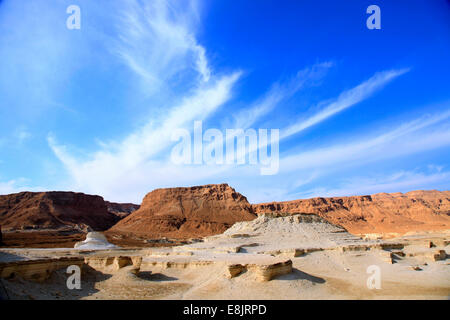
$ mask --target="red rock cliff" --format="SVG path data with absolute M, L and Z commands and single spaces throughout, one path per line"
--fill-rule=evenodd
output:
M 106 201 L 105 202 L 105 203 L 109 212 L 121 218 L 123 218 L 140 208 L 140 206 L 135 204 L 129 203 L 117 203 Z
M 84 227 L 88 226 L 95 230 L 106 230 L 116 223 L 120 218 L 109 212 L 103 198 L 99 196 L 70 192 L 22 192 L 20 193 L 0 196 L 0 224 L 5 229 L 55 229 L 63 227 Z
M 425 231 L 450 229 L 450 191 L 414 191 L 406 193 L 382 193 L 364 196 L 321 198 L 265 203 L 252 205 L 256 214 L 266 213 L 278 215 L 301 213 L 314 213 L 335 224 L 341 225 L 353 234 L 382 233 L 402 233 L 418 231 Z
M 252 208 L 245 197 L 226 184 L 189 187 L 157 189 L 146 195 L 139 210 L 136 211 L 116 224 L 111 230 L 117 232 L 129 232 L 145 234 L 154 238 L 164 236 L 178 238 L 183 238 L 212 235 L 221 233 L 236 222 L 252 220 L 256 217 L 253 213 Z

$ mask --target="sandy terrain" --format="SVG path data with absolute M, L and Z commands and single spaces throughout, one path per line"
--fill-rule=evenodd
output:
M 363 240 L 348 233 L 343 229 L 312 215 L 298 215 L 290 217 L 276 218 L 260 217 L 254 221 L 238 223 L 221 235 L 209 237 L 203 242 L 182 246 L 150 249 L 136 248 L 101 250 L 51 249 L 1 249 L 0 254 L 1 294 L 3 298 L 16 299 L 448 299 L 450 295 L 450 268 L 446 253 L 450 237 L 448 233 L 431 233 L 386 240 Z M 66 285 L 68 275 L 64 271 L 71 263 L 82 266 L 81 290 L 69 290 Z M 379 267 L 381 289 L 369 289 L 367 268 L 372 265 Z
M 73 248 L 76 242 L 83 241 L 87 233 L 75 232 L 72 230 L 52 230 L 36 230 L 14 231 L 3 232 L 3 247 L 12 248 Z M 129 233 L 125 233 L 106 231 L 108 232 L 103 232 L 107 238 L 109 242 L 122 247 L 152 247 L 169 246 L 185 244 L 188 240 L 172 239 L 166 239 L 162 238 L 158 239 L 152 239 Z

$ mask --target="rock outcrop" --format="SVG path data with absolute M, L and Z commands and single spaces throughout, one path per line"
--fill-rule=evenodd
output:
M 78 242 L 74 245 L 74 248 L 81 249 L 97 250 L 114 248 L 118 247 L 108 242 L 106 238 L 102 233 L 98 232 L 90 232 L 86 235 L 86 239 L 84 241 Z
M 0 279 L 13 279 L 17 277 L 30 281 L 41 283 L 49 279 L 54 272 L 61 269 L 67 270 L 68 267 L 76 265 L 84 272 L 91 270 L 96 270 L 102 272 L 114 272 L 126 267 L 131 267 L 138 272 L 143 257 L 135 256 L 107 255 L 97 255 L 89 256 L 77 255 L 75 256 L 58 256 L 27 260 L 20 260 L 8 262 L 4 262 L 0 261 Z
M 257 204 L 253 205 L 254 213 L 278 216 L 282 216 L 303 213 L 316 214 L 334 224 L 339 225 L 354 234 L 373 234 L 381 236 L 389 234 L 396 236 L 407 232 L 432 231 L 450 229 L 450 191 L 432 191 L 414 191 L 406 193 L 384 193 L 362 196 L 319 198 Z
M 292 261 L 288 259 L 284 261 L 274 263 L 262 264 L 231 264 L 227 266 L 227 274 L 226 274 L 228 278 L 233 278 L 241 274 L 246 271 L 251 271 L 254 275 L 256 280 L 260 282 L 264 282 L 269 281 L 275 277 L 282 275 L 288 274 L 292 272 Z
M 284 216 L 296 214 L 315 214 L 335 225 L 341 226 L 353 234 L 365 236 L 371 238 L 399 236 L 408 232 L 438 231 L 450 229 L 450 191 L 414 191 L 406 193 L 384 193 L 362 196 L 319 198 L 257 204 L 250 205 L 245 197 L 226 184 L 178 188 L 156 189 L 146 195 L 141 206 L 129 203 L 123 204 L 104 201 L 103 197 L 71 192 L 25 192 L 0 196 L 0 224 L 6 232 L 13 230 L 25 231 L 30 230 L 72 230 L 81 233 L 109 230 L 107 234 L 115 234 L 115 239 L 139 238 L 137 242 L 152 241 L 165 237 L 173 239 L 182 239 L 202 237 L 222 233 L 236 222 L 253 220 L 257 215 Z M 11 241 L 4 236 L 3 240 L 11 245 Z M 41 245 L 49 245 L 50 239 Z M 12 233 L 5 233 L 9 238 Z
M 212 250 L 217 253 L 223 252 L 228 253 L 251 253 L 264 254 L 276 256 L 281 255 L 285 256 L 296 257 L 316 251 L 329 250 L 334 250 L 337 248 L 351 248 L 352 246 L 359 245 L 365 248 L 369 246 L 368 242 L 374 245 L 378 243 L 374 241 L 364 241 L 360 238 L 349 233 L 341 227 L 332 224 L 314 214 L 297 214 L 284 217 L 280 217 L 274 218 L 262 215 L 251 221 L 236 223 L 222 234 L 209 237 L 204 239 L 204 242 L 184 246 L 184 250 L 200 250 L 207 249 Z M 179 251 L 182 247 L 173 249 Z
M 83 232 L 89 231 L 90 229 L 99 230 L 105 230 L 109 228 L 119 221 L 120 217 L 108 211 L 107 205 L 101 196 L 70 192 L 23 192 L 14 194 L 0 196 L 0 223 L 4 229 L 15 230 L 29 230 L 52 229 L 70 228 Z
M 122 219 L 140 208 L 140 206 L 135 204 L 129 203 L 117 203 L 106 201 L 105 202 L 105 203 L 109 212 L 117 216 Z
M 213 235 L 221 233 L 236 222 L 253 220 L 255 216 L 250 205 L 245 197 L 226 184 L 210 185 L 177 188 L 157 189 L 147 194 L 144 199 L 140 208 L 122 220 L 109 230 L 113 232 L 121 232 L 147 235 L 151 237 L 163 237 L 184 238 Z

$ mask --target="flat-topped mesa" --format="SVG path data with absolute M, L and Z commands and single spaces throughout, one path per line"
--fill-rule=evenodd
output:
M 302 213 L 315 213 L 332 223 L 343 227 L 353 234 L 402 234 L 408 232 L 445 230 L 450 228 L 450 191 L 432 191 L 414 191 L 406 193 L 384 193 L 362 196 L 319 198 L 306 199 L 281 202 L 263 203 L 253 205 L 253 209 L 256 214 L 263 214 L 277 216 L 281 216 Z
M 37 229 L 49 229 L 70 228 L 82 230 L 94 229 L 99 231 L 108 229 L 121 218 L 109 212 L 104 200 L 101 196 L 89 195 L 82 193 L 55 191 L 51 192 L 24 192 L 0 196 L 0 223 L 4 229 L 16 230 Z
M 154 190 L 146 195 L 140 208 L 116 224 L 110 231 L 119 232 L 130 232 L 144 234 L 154 237 L 159 237 L 163 236 L 175 238 L 185 238 L 218 234 L 223 232 L 236 222 L 252 220 L 256 217 L 251 206 L 245 197 L 226 184 L 213 184 L 200 186 L 159 189 Z

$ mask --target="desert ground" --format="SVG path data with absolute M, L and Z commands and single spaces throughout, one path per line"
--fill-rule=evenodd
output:
M 101 233 L 92 233 L 87 240 L 78 243 L 76 248 L 0 248 L 0 274 L 1 278 L 0 295 L 6 299 L 242 299 L 448 299 L 450 295 L 450 266 L 447 255 L 450 236 L 449 231 L 414 233 L 388 239 L 366 239 L 349 233 L 342 227 L 332 224 L 315 215 L 296 214 L 284 217 L 277 217 L 262 215 L 252 221 L 238 222 L 221 234 L 211 236 L 182 245 L 147 248 L 112 246 Z M 65 272 L 70 265 L 81 266 L 81 289 L 69 289 L 67 283 L 69 275 Z M 379 285 L 368 285 L 374 267 L 379 271 Z M 108 243 L 108 249 L 101 246 Z

